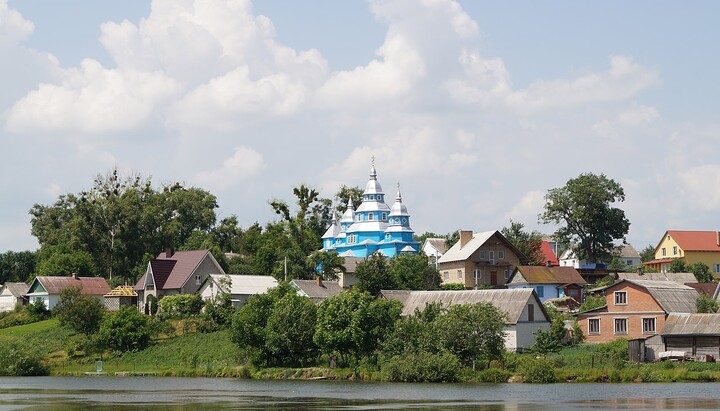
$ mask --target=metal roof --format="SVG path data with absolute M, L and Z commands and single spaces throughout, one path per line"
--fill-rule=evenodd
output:
M 382 291 L 382 295 L 386 298 L 400 301 L 403 305 L 402 315 L 413 315 L 417 309 L 422 311 L 428 304 L 439 303 L 446 307 L 459 304 L 473 304 L 481 302 L 490 303 L 508 316 L 508 324 L 516 324 L 526 306 L 530 303 L 536 304 L 541 310 L 546 319 L 548 318 L 543 306 L 534 293 L 534 289 L 527 288 L 523 289 L 466 290 L 417 291 L 409 291 L 406 297 L 402 291 Z
M 676 313 L 672 313 L 666 318 L 664 326 L 660 333 L 662 336 L 688 336 L 692 335 L 703 336 L 720 336 L 720 313 L 694 313 L 690 314 Z
M 63 289 L 73 287 L 80 288 L 82 294 L 91 295 L 98 295 L 103 296 L 111 290 L 105 279 L 100 277 L 81 277 L 41 276 L 37 276 L 33 282 L 39 282 L 46 291 L 48 295 L 59 295 Z
M 480 247 L 492 237 L 496 233 L 500 233 L 497 231 L 487 231 L 473 234 L 473 238 L 461 247 L 460 241 L 456 242 L 449 250 L 438 259 L 438 263 L 442 263 L 456 261 L 462 261 L 466 260 Z
M 622 273 L 617 273 L 618 280 L 628 279 L 631 280 L 642 280 L 665 281 L 673 281 L 681 284 L 690 283 L 696 283 L 697 280 L 693 273 L 645 273 L 643 274 L 635 272 L 626 272 Z
M 428 244 L 440 253 L 444 253 L 448 251 L 447 243 L 445 238 L 426 238 L 424 243 L 423 245 L 423 249 L 425 244 Z
M 615 285 L 625 282 L 635 284 L 648 290 L 651 295 L 666 313 L 692 313 L 696 311 L 696 301 L 699 295 L 696 290 L 691 287 L 671 281 L 633 280 L 623 280 Z M 613 288 L 614 286 L 608 287 Z
M 720 232 L 714 231 L 694 231 L 672 230 L 668 230 L 658 245 L 658 247 L 668 235 L 674 240 L 683 251 L 709 251 L 720 252 Z
M 306 296 L 312 299 L 324 299 L 339 294 L 343 290 L 338 281 L 320 281 L 319 285 L 317 280 L 298 280 L 296 279 L 291 281 L 291 285 L 302 292 Z
M 212 281 L 224 292 L 233 295 L 250 295 L 266 293 L 270 289 L 278 286 L 278 282 L 273 276 L 251 275 L 234 275 L 210 274 L 208 281 Z M 230 280 L 230 285 L 229 289 L 224 286 L 225 279 Z
M 561 267 L 533 266 L 517 266 L 516 272 L 509 281 L 514 284 L 520 284 L 524 283 L 531 284 L 576 284 L 585 285 L 586 281 L 583 279 L 575 268 L 565 266 Z M 518 283 L 516 276 L 521 275 L 520 281 Z M 522 279 L 526 280 L 523 283 Z
M 151 266 L 157 289 L 180 289 L 189 279 L 205 258 L 210 258 L 213 263 L 221 274 L 225 273 L 220 266 L 216 263 L 209 250 L 198 250 L 180 251 L 174 252 L 169 258 L 164 251 L 158 255 L 156 259 L 149 261 Z M 135 284 L 135 290 L 143 290 L 147 273 Z
M 0 294 L 4 290 L 8 290 L 9 293 L 16 297 L 19 297 L 26 294 L 29 289 L 29 285 L 23 282 L 6 282 L 0 289 Z

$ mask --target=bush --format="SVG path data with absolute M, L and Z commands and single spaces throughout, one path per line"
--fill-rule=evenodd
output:
M 520 366 L 520 372 L 523 376 L 524 382 L 531 383 L 551 383 L 556 382 L 556 378 L 554 370 L 555 368 L 553 362 L 546 358 L 533 358 L 529 357 L 524 360 Z
M 202 298 L 197 294 L 177 294 L 179 295 L 166 296 L 159 301 L 160 309 L 163 314 L 169 317 L 182 318 L 186 318 L 197 315 L 199 314 L 204 304 Z
M 443 290 L 466 290 L 465 284 L 461 283 L 445 283 L 440 285 L 440 289 Z
M 92 334 L 98 330 L 106 310 L 102 302 L 97 298 L 82 293 L 82 288 L 70 287 L 63 289 L 60 293 L 60 297 L 58 303 L 55 308 L 55 314 L 59 320 L 60 324 L 78 332 L 88 335 Z
M 100 327 L 99 340 L 110 348 L 121 351 L 135 351 L 144 349 L 149 344 L 150 338 L 150 329 L 148 325 L 147 317 L 139 312 L 133 307 L 123 307 L 118 311 L 106 317 Z
M 49 375 L 49 368 L 42 363 L 42 356 L 37 348 L 23 345 L 16 341 L 0 344 L 0 375 L 9 376 L 40 376 Z
M 31 304 L 25 305 L 25 310 L 29 315 L 34 322 L 41 321 L 50 317 L 50 312 L 47 308 L 44 303 L 41 299 L 37 299 Z
M 424 352 L 416 354 L 411 354 L 393 357 L 382 367 L 389 381 L 398 382 L 456 382 L 459 378 L 461 367 L 460 362 L 456 356 L 450 353 L 433 354 Z
M 502 383 L 507 382 L 510 377 L 511 377 L 512 373 L 508 371 L 496 368 L 489 368 L 478 373 L 478 381 L 482 382 L 495 383 Z

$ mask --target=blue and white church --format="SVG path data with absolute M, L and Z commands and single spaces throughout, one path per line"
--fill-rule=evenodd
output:
M 323 251 L 337 251 L 341 257 L 356 257 L 363 258 L 378 252 L 388 257 L 394 257 L 403 253 L 417 254 L 420 246 L 418 242 L 414 241 L 414 232 L 410 226 L 410 215 L 402 201 L 399 184 L 394 204 L 390 208 L 385 202 L 385 195 L 377 179 L 374 163 L 371 167 L 370 176 L 363 194 L 361 204 L 355 209 L 351 201 L 339 222 L 334 219 L 322 238 L 323 244 Z

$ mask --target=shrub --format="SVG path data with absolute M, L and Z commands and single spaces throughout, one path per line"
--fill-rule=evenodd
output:
M 445 283 L 440 285 L 440 289 L 443 290 L 465 290 L 466 288 L 464 284 L 462 283 Z
M 118 311 L 106 317 L 100 326 L 99 339 L 110 348 L 122 351 L 132 351 L 144 349 L 148 344 L 150 340 L 150 329 L 148 325 L 147 317 L 139 312 L 133 307 L 123 307 Z
M 47 308 L 44 303 L 41 299 L 37 299 L 31 304 L 25 305 L 25 310 L 29 315 L 34 322 L 41 321 L 50 317 L 50 312 Z
M 523 376 L 525 382 L 530 383 L 552 383 L 556 381 L 553 362 L 546 358 L 533 358 L 529 357 L 524 360 L 520 366 L 520 372 Z
M 42 356 L 37 348 L 23 345 L 16 341 L 0 344 L 0 375 L 11 376 L 41 376 L 49 374 L 49 368 L 42 363 Z
M 478 380 L 481 382 L 496 383 L 500 383 L 507 382 L 510 377 L 512 373 L 508 371 L 496 368 L 489 368 L 478 373 Z
M 450 353 L 434 354 L 422 352 L 417 354 L 411 354 L 393 357 L 382 367 L 389 381 L 398 382 L 456 382 L 459 378 L 461 367 L 460 362 L 456 356 Z
M 92 334 L 98 330 L 106 310 L 102 302 L 97 298 L 82 293 L 81 288 L 73 287 L 63 289 L 60 293 L 60 297 L 55 309 L 55 313 L 61 325 L 65 326 L 75 331 L 88 335 Z
M 177 294 L 179 295 L 166 296 L 159 301 L 161 311 L 165 316 L 180 318 L 186 318 L 199 314 L 203 306 L 203 301 L 199 294 Z

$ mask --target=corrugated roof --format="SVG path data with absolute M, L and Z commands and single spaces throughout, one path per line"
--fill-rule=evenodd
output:
M 125 297 L 123 296 L 137 297 L 138 295 L 133 288 L 133 286 L 127 285 L 121 285 L 109 291 L 109 293 L 105 294 L 105 297 Z
M 390 300 L 398 301 L 404 305 L 411 292 L 410 290 L 380 290 L 380 296 L 385 299 Z
M 624 273 L 617 273 L 618 280 L 628 279 L 633 280 L 641 280 L 664 281 L 673 281 L 681 284 L 690 283 L 696 283 L 697 280 L 693 273 L 645 273 L 643 274 L 635 272 L 628 272 Z
M 365 258 L 359 257 L 353 257 L 347 256 L 345 257 L 344 258 L 344 267 L 346 271 L 346 273 L 355 273 L 356 271 L 357 265 L 364 260 L 365 260 Z
M 98 295 L 102 296 L 111 291 L 109 286 L 104 278 L 96 277 L 77 277 L 43 276 L 37 276 L 34 280 L 39 282 L 43 287 L 47 291 L 48 295 L 58 295 L 63 289 L 73 287 L 81 288 L 82 294 L 91 295 Z
M 658 303 L 665 312 L 670 313 L 692 313 L 696 311 L 696 301 L 698 297 L 697 291 L 691 287 L 671 281 L 633 280 L 623 280 L 637 285 L 647 289 L 650 294 Z
M 25 283 L 21 282 L 6 282 L 1 289 L 7 289 L 14 297 L 19 297 L 27 293 L 29 289 L 29 285 Z
M 154 276 L 157 289 L 179 289 L 183 286 L 206 257 L 211 255 L 210 250 L 190 250 L 188 251 L 177 251 L 171 257 L 167 257 L 165 252 L 160 253 L 157 258 L 150 261 Z M 134 289 L 139 291 L 144 289 L 145 276 L 144 274 L 135 285 Z M 218 272 L 223 273 L 222 268 L 218 266 Z
M 219 287 L 224 284 L 224 279 L 229 279 L 230 283 L 230 289 L 222 288 L 223 292 L 233 295 L 250 295 L 266 293 L 268 290 L 277 286 L 278 282 L 273 276 L 247 275 L 232 275 L 210 274 L 210 279 Z
M 716 313 L 693 313 L 689 314 L 673 313 L 666 318 L 664 327 L 659 334 L 666 336 L 720 336 L 720 314 Z
M 630 244 L 624 244 L 617 247 L 619 257 L 624 258 L 640 258 L 640 256 L 636 249 Z
M 584 285 L 586 282 L 574 267 L 569 267 L 526 266 L 518 266 L 516 269 L 526 281 L 527 284 L 579 284 Z
M 717 231 L 694 231 L 672 230 L 668 230 L 663 238 L 664 239 L 668 234 L 677 243 L 682 250 L 686 251 L 711 251 L 720 252 L 720 245 L 718 245 L 718 237 L 719 235 Z
M 699 294 L 703 294 L 707 296 L 713 297 L 717 287 L 717 283 L 686 283 L 684 284 L 695 289 Z
M 317 280 L 292 280 L 291 282 L 295 287 L 303 292 L 308 297 L 312 299 L 322 299 L 338 295 L 343 290 L 338 281 L 322 281 L 320 286 L 317 284 Z
M 402 315 L 413 315 L 417 309 L 422 311 L 429 303 L 440 303 L 446 307 L 459 304 L 473 304 L 481 302 L 490 303 L 508 316 L 508 324 L 516 324 L 528 303 L 534 302 L 542 311 L 546 319 L 548 318 L 543 306 L 534 295 L 533 289 L 526 288 L 524 289 L 469 290 L 414 291 L 410 291 L 404 302 L 400 299 L 403 297 L 399 293 L 397 298 L 393 298 L 403 303 Z

